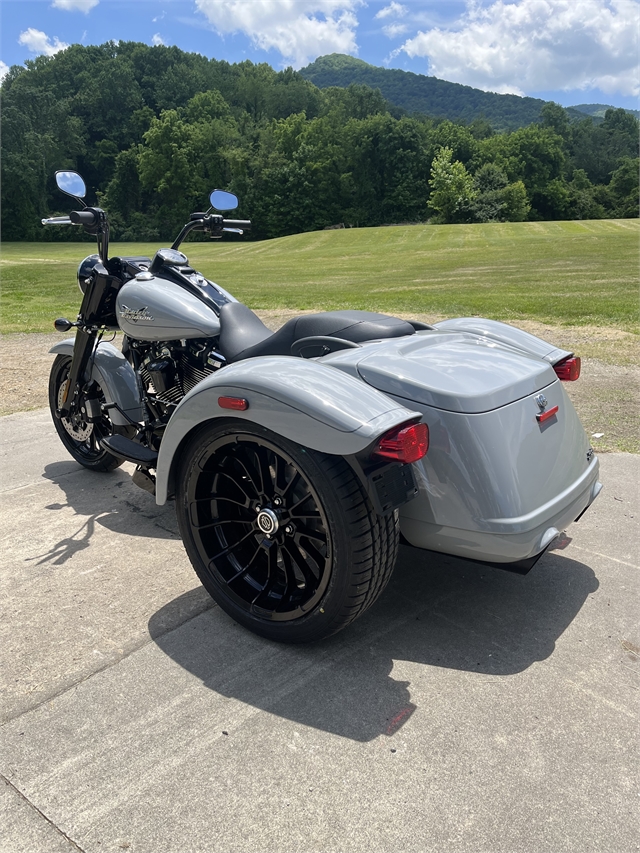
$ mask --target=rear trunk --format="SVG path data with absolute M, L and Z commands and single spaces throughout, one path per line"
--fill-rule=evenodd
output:
M 401 529 L 408 542 L 419 547 L 477 559 L 505 563 L 527 559 L 543 551 L 556 535 L 580 514 L 597 494 L 598 465 L 577 415 L 550 363 L 509 345 L 458 332 L 432 331 L 408 338 L 375 344 L 330 357 L 332 365 L 356 373 L 366 382 L 414 410 L 421 411 L 430 431 L 430 447 L 426 457 L 414 466 L 420 493 L 401 509 Z M 540 423 L 538 416 L 558 406 L 557 413 Z

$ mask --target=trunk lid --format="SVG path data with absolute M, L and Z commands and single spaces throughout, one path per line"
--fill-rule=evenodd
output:
M 434 329 L 430 331 L 394 341 L 388 341 L 357 361 L 357 372 L 366 383 L 385 393 L 442 410 L 470 414 L 491 411 L 528 396 L 547 387 L 557 379 L 552 366 L 540 358 L 503 343 L 466 333 Z

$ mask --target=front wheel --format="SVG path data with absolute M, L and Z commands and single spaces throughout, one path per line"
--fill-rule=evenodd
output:
M 229 422 L 208 425 L 197 434 L 182 463 L 177 491 L 176 508 L 179 528 L 191 563 L 209 594 L 232 618 L 259 635 L 282 642 L 303 642 L 321 639 L 347 626 L 377 599 L 391 576 L 397 556 L 399 532 L 396 512 L 385 518 L 376 514 L 356 476 L 344 459 L 306 449 L 251 423 Z
M 54 361 L 50 374 L 49 387 L 49 404 L 55 428 L 64 446 L 75 460 L 90 470 L 105 472 L 111 471 L 123 464 L 124 460 L 111 454 L 100 446 L 100 438 L 109 436 L 114 433 L 113 423 L 105 413 L 98 421 L 89 422 L 84 419 L 81 399 L 78 413 L 62 418 L 56 417 L 56 410 L 61 407 L 66 389 L 71 362 L 71 357 L 59 354 Z M 99 396 L 104 403 L 104 397 L 99 389 Z

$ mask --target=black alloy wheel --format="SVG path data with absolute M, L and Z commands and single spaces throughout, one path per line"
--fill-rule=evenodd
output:
M 396 559 L 398 534 L 396 515 L 381 519 L 374 513 L 354 473 L 342 458 L 315 453 L 246 421 L 207 425 L 191 445 L 182 466 L 177 498 L 178 523 L 192 564 L 209 593 L 232 617 L 255 632 L 272 639 L 295 642 L 319 639 L 344 627 L 370 605 L 386 584 Z
M 124 460 L 111 454 L 100 446 L 100 439 L 111 435 L 116 431 L 128 434 L 128 428 L 115 430 L 109 416 L 105 414 L 97 421 L 88 423 L 82 410 L 82 398 L 76 412 L 64 418 L 58 418 L 55 413 L 63 401 L 71 363 L 71 357 L 59 354 L 54 361 L 50 374 L 49 387 L 49 404 L 55 428 L 64 446 L 75 460 L 85 467 L 94 471 L 107 472 L 113 470 L 123 464 Z M 101 391 L 98 391 L 100 402 L 105 401 Z

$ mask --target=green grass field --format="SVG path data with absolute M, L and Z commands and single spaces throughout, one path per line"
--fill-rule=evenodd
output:
M 456 316 L 479 315 L 511 322 L 526 318 L 556 325 L 598 325 L 638 333 L 638 272 L 640 225 L 639 220 L 609 220 L 440 226 L 405 226 L 316 232 L 262 242 L 191 243 L 182 247 L 195 267 L 255 309 L 330 309 L 345 308 Z M 1 332 L 49 332 L 56 316 L 75 318 L 81 300 L 76 284 L 76 265 L 93 250 L 90 243 L 5 243 L 2 249 Z M 152 255 L 158 245 L 112 244 L 111 255 Z

